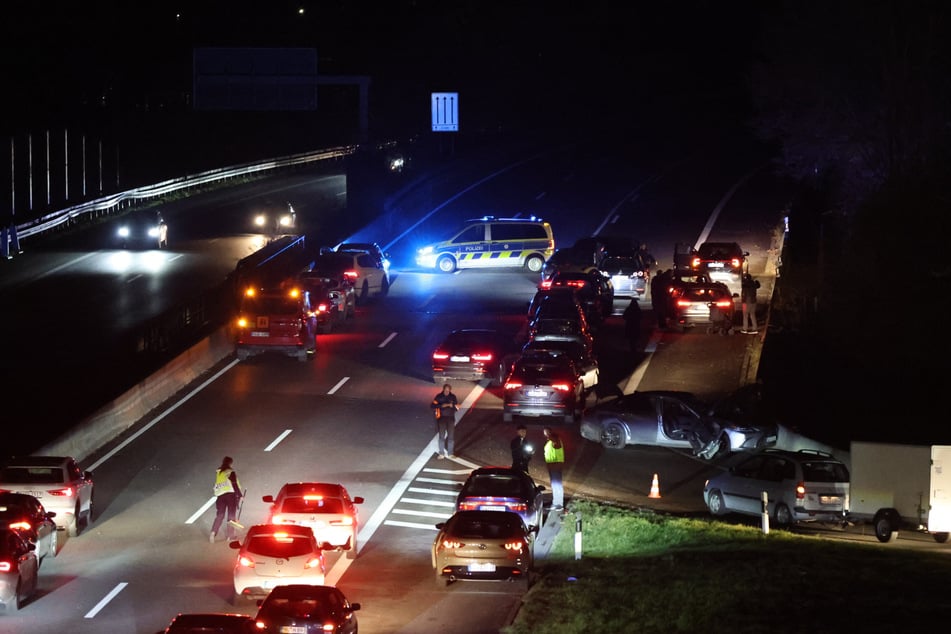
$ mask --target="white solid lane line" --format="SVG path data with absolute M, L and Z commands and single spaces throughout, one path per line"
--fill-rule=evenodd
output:
M 112 599 L 128 585 L 127 582 L 121 582 L 115 586 L 112 591 L 108 594 L 91 610 L 83 617 L 89 619 L 90 619 L 95 617 Z

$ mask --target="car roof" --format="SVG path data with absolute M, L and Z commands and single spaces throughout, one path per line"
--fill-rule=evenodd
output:
M 3 461 L 2 466 L 31 467 L 48 467 L 63 466 L 73 458 L 63 456 L 59 457 L 55 456 L 20 456 L 9 458 Z
M 180 613 L 173 619 L 171 624 L 178 626 L 211 626 L 215 627 L 232 625 L 236 623 L 249 622 L 254 623 L 254 618 L 248 615 L 232 613 Z
M 269 592 L 269 597 L 282 598 L 321 598 L 336 594 L 341 591 L 336 587 L 324 585 L 294 584 L 277 586 Z
M 308 494 L 312 494 L 336 497 L 341 497 L 346 490 L 342 485 L 334 483 L 312 482 L 285 483 L 280 491 L 286 496 L 300 496 Z

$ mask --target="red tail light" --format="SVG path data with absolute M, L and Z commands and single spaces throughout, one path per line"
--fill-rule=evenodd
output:
M 796 487 L 796 500 L 804 500 L 806 495 L 806 491 L 805 487 L 804 482 L 799 482 Z
M 459 510 L 478 510 L 478 504 L 471 502 L 463 502 L 459 504 Z
M 476 353 L 472 355 L 472 359 L 477 361 L 486 362 L 491 361 L 494 356 L 490 353 Z
M 28 531 L 32 529 L 32 525 L 27 521 L 20 521 L 18 522 L 13 522 L 8 525 L 9 528 L 15 530 Z
M 701 261 L 699 257 L 693 257 L 690 264 L 691 268 L 698 268 L 700 265 Z
M 9 572 L 13 569 L 12 565 L 10 561 L 0 561 L 0 572 Z
M 329 522 L 330 525 L 343 526 L 352 526 L 354 522 L 352 517 L 346 516 L 342 518 L 337 520 L 333 520 Z
M 504 546 L 507 551 L 516 551 L 521 552 L 524 547 L 524 541 L 520 539 L 506 542 Z
M 328 624 L 323 624 L 321 629 L 325 632 L 331 632 L 331 633 L 336 631 L 336 625 L 332 623 L 326 623 Z M 350 618 L 350 614 L 348 614 L 346 618 Z
M 547 290 L 551 288 L 552 284 L 552 282 L 549 278 L 549 280 L 545 280 L 543 281 L 539 284 L 539 288 L 543 290 Z
M 551 385 L 552 389 L 564 392 L 567 392 L 571 390 L 571 386 L 566 383 L 556 383 Z
M 568 286 L 579 288 L 583 288 L 585 286 L 585 282 L 582 280 L 569 280 L 565 282 L 564 281 L 563 285 Z
M 321 567 L 322 563 L 321 558 L 317 557 L 306 560 L 308 561 L 305 564 L 305 568 L 312 569 Z
M 449 358 L 449 354 L 441 351 L 437 351 L 433 353 L 433 358 L 434 360 L 443 361 Z
M 727 300 L 723 299 L 725 300 L 719 300 L 714 304 L 719 308 L 727 308 L 734 304 L 733 303 L 732 300 Z
M 456 540 L 448 539 L 448 538 L 443 540 L 442 544 L 444 548 L 449 549 L 456 549 L 461 548 L 464 544 Z
M 238 565 L 242 567 L 253 568 L 255 567 L 255 563 L 252 557 L 246 556 L 241 556 L 238 560 Z
M 326 312 L 329 310 L 329 306 L 325 303 L 320 303 L 316 308 L 317 313 Z
M 734 258 L 731 260 L 731 264 L 733 268 L 739 268 L 741 263 L 739 258 Z
M 345 277 L 350 280 L 354 281 L 358 279 L 359 275 L 357 271 L 353 270 L 348 270 L 343 273 L 344 277 Z
M 508 390 L 521 388 L 523 384 L 521 382 L 513 381 L 509 381 L 505 383 L 504 389 Z
M 514 512 L 521 513 L 527 511 L 527 504 L 523 503 L 512 503 L 507 505 L 510 510 Z
M 72 497 L 74 494 L 74 489 L 71 487 L 65 487 L 67 488 L 57 489 L 46 491 L 51 495 L 55 496 Z

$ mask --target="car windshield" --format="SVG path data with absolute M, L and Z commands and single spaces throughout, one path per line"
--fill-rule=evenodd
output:
M 803 475 L 804 480 L 808 482 L 849 482 L 849 473 L 844 464 L 836 462 L 826 461 L 810 461 L 802 463 Z
M 343 505 L 340 499 L 319 497 L 312 498 L 308 497 L 292 497 L 284 500 L 281 506 L 281 512 L 286 513 L 319 513 L 338 514 L 343 512 Z
M 581 332 L 579 325 L 576 321 L 569 319 L 537 319 L 534 325 L 534 331 L 536 335 L 579 335 Z
M 4 467 L 0 473 L 0 481 L 12 484 L 49 483 L 60 483 L 65 482 L 62 469 L 55 467 L 25 467 Z
M 285 533 L 267 533 L 251 536 L 248 541 L 247 551 L 253 554 L 267 557 L 280 558 L 300 557 L 313 553 L 314 549 L 311 538 L 301 535 L 289 535 Z

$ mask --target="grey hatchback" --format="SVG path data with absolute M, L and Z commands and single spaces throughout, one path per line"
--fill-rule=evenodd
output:
M 767 493 L 769 518 L 781 527 L 800 522 L 842 522 L 849 508 L 850 476 L 847 466 L 829 454 L 810 450 L 792 452 L 773 449 L 767 449 L 742 461 L 729 470 L 710 479 L 705 483 L 703 494 L 704 500 L 713 515 L 723 515 L 729 512 L 758 516 L 762 514 L 762 493 Z

